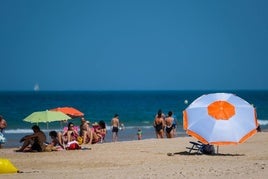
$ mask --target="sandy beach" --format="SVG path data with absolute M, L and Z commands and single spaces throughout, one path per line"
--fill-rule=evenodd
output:
M 171 139 L 152 139 L 137 141 L 133 141 L 97 144 L 85 147 L 92 148 L 89 150 L 63 151 L 54 152 L 32 153 L 16 153 L 14 148 L 1 149 L 0 154 L 1 158 L 7 158 L 23 173 L 7 174 L 1 174 L 0 178 L 94 178 L 237 178 L 268 178 L 268 132 L 262 132 L 255 135 L 243 144 L 227 146 L 221 146 L 217 155 L 210 155 L 188 154 L 186 147 L 190 146 L 189 141 L 195 141 L 195 139 L 188 137 L 182 137 Z M 167 153 L 176 153 L 172 156 L 168 156 Z

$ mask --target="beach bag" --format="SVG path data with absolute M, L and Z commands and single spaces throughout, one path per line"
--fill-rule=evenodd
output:
M 214 154 L 215 154 L 215 149 L 213 145 L 212 145 L 206 144 L 208 145 L 204 145 L 202 146 L 200 151 L 204 154 L 209 154 L 207 155 Z
M 77 139 L 77 141 L 79 145 L 83 144 L 83 138 L 80 136 L 78 136 Z
M 81 149 L 81 148 L 78 143 L 77 141 L 72 141 L 68 143 L 66 149 L 68 150 L 72 150 Z

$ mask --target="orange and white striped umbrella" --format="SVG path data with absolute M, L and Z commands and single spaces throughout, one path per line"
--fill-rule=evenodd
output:
M 214 93 L 210 94 L 204 95 L 198 98 L 189 105 L 183 112 L 183 126 L 187 134 L 195 138 L 205 144 L 217 145 L 221 145 L 234 144 L 242 143 L 255 134 L 258 123 L 257 122 L 256 112 L 253 106 L 246 101 L 239 97 L 233 94 L 225 93 Z

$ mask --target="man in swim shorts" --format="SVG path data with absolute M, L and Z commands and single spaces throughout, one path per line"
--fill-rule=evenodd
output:
M 115 142 L 118 140 L 118 136 L 119 126 L 119 115 L 117 114 L 116 113 L 111 121 L 112 129 L 112 141 Z

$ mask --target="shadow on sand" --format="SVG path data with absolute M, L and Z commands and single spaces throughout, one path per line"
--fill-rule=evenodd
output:
M 168 156 L 181 155 L 186 155 L 190 156 L 195 155 L 200 155 L 215 156 L 245 156 L 245 154 L 226 154 L 218 153 L 210 155 L 199 153 L 189 153 L 188 151 L 184 151 L 182 152 L 168 153 L 167 154 Z

